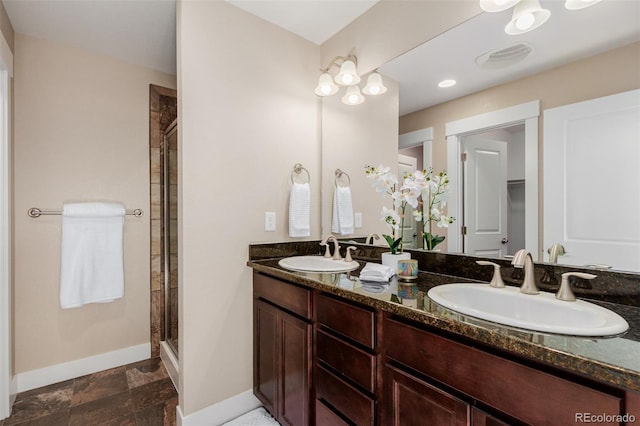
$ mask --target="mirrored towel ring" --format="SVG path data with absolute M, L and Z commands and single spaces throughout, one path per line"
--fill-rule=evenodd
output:
M 345 172 L 344 172 L 340 169 L 336 169 L 335 174 L 335 186 L 338 187 L 338 186 L 345 187 L 350 187 L 351 182 L 350 180 L 350 176 Z M 346 178 L 346 185 L 340 185 L 340 181 L 343 177 Z
M 293 170 L 291 173 L 291 182 L 293 183 L 310 183 L 310 175 L 307 169 L 300 164 L 301 163 L 296 163 L 294 166 Z M 298 177 L 302 176 L 303 171 L 306 175 L 306 182 L 305 181 L 301 182 L 296 182 L 295 178 Z

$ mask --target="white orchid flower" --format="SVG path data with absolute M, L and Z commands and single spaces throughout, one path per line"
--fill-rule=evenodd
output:
M 421 211 L 419 210 L 414 210 L 412 214 L 413 214 L 414 220 L 419 222 L 423 220 L 423 216 Z
M 382 218 L 380 218 L 388 224 L 391 225 L 393 229 L 397 230 L 399 227 L 400 217 L 396 211 L 392 209 L 389 209 L 385 206 L 383 206 L 382 214 Z

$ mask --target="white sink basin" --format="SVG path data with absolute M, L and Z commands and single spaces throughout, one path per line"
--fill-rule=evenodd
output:
M 542 292 L 537 295 L 521 294 L 518 287 L 493 288 L 486 284 L 448 284 L 435 287 L 428 291 L 428 296 L 439 305 L 466 315 L 506 325 L 534 331 L 579 336 L 608 336 L 620 334 L 629 328 L 628 323 L 616 313 L 597 305 L 580 300 L 569 302 L 557 300 L 554 294 Z
M 354 270 L 359 267 L 359 263 L 355 261 L 348 262 L 343 260 L 336 260 L 317 255 L 316 256 L 310 255 L 308 256 L 297 256 L 285 258 L 279 261 L 279 265 L 282 267 L 290 270 L 306 272 L 323 272 L 327 273 L 332 272 L 345 272 Z

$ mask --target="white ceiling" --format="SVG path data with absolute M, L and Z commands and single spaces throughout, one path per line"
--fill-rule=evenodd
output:
M 380 67 L 379 71 L 400 83 L 400 111 L 401 115 L 434 105 L 532 74 L 640 40 L 640 0 L 607 0 L 585 9 L 570 12 L 564 6 L 564 1 L 542 0 L 541 6 L 551 11 L 551 16 L 547 22 L 537 29 L 519 36 L 509 36 L 504 31 L 504 27 L 511 18 L 512 10 L 495 13 L 482 13 L 453 29 Z M 507 47 L 517 42 L 528 42 L 533 48 L 533 52 L 521 62 L 502 69 L 482 69 L 476 65 L 475 58 L 490 51 Z M 458 82 L 454 87 L 444 89 L 437 87 L 437 83 L 445 79 L 453 79 Z M 640 51 L 628 61 L 640 61 Z
M 175 0 L 2 0 L 15 31 L 21 33 L 69 45 L 120 59 L 132 63 L 175 74 L 176 70 L 176 23 Z M 321 44 L 375 4 L 379 0 L 227 0 L 228 2 L 317 44 Z
M 15 31 L 21 33 L 84 49 L 132 63 L 174 74 L 176 73 L 176 35 L 175 0 L 2 0 Z
M 551 10 L 552 14 L 548 22 L 538 29 L 520 36 L 507 36 L 502 29 L 511 16 L 511 11 L 482 14 L 380 67 L 380 72 L 400 82 L 400 112 L 404 114 L 552 67 L 635 41 L 640 40 L 640 0 L 606 0 L 584 10 L 566 11 L 561 0 L 541 0 L 542 6 Z M 55 41 L 170 73 L 176 73 L 175 0 L 2 0 L 16 32 Z M 318 44 L 322 43 L 375 4 L 379 0 L 225 0 L 232 4 Z M 506 47 L 517 41 L 526 41 L 534 47 L 533 53 L 522 62 L 502 70 L 482 70 L 473 63 L 476 57 L 493 49 Z M 445 78 L 457 79 L 458 85 L 448 89 L 438 89 L 435 84 Z
M 379 0 L 247 0 L 226 0 L 226 1 L 255 15 L 265 20 L 292 32 L 318 45 L 323 43 L 379 1 Z

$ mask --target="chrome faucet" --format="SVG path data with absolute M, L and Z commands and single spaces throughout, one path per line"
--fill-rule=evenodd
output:
M 534 274 L 534 268 L 532 256 L 527 250 L 522 249 L 515 253 L 512 261 L 512 265 L 517 268 L 524 268 L 524 277 L 523 282 L 520 288 L 521 293 L 534 295 L 540 293 L 535 283 Z
M 556 264 L 558 260 L 558 257 L 563 255 L 566 254 L 565 248 L 562 245 L 558 243 L 554 243 L 548 250 L 549 258 L 549 263 Z
M 379 240 L 380 238 L 381 237 L 377 234 L 373 233 L 368 235 L 365 241 L 365 244 L 372 244 L 373 240 Z
M 331 257 L 335 260 L 342 260 L 342 258 L 339 251 L 340 247 L 338 243 L 338 241 L 335 236 L 331 235 L 330 235 L 323 239 L 320 243 L 321 246 L 326 246 L 325 255 L 323 256 L 328 258 Z M 329 247 L 328 242 L 333 239 L 334 247 L 334 252 L 333 256 L 331 256 Z

